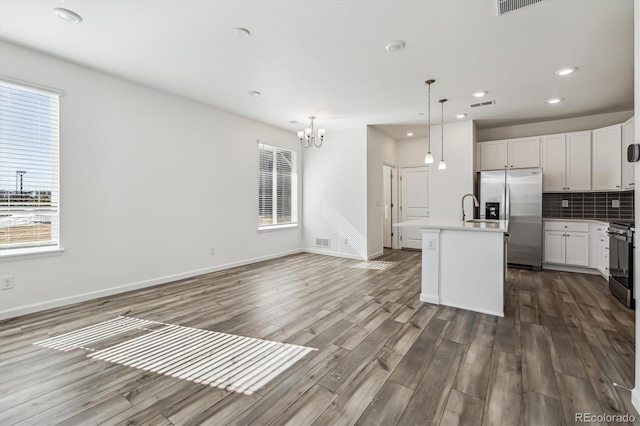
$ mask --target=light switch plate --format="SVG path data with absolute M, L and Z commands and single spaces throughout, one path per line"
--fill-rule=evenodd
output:
M 569 200 L 562 200 L 562 207 L 564 208 L 569 207 Z

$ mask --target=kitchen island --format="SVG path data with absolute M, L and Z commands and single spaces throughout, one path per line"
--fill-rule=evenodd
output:
M 422 219 L 398 223 L 393 226 L 408 228 L 420 228 L 422 233 L 422 279 L 420 300 L 424 302 L 444 305 L 504 317 L 504 284 L 506 269 L 506 256 L 505 235 L 508 230 L 508 221 L 474 222 L 450 220 Z

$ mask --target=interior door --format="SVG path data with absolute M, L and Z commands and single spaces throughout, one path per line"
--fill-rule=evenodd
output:
M 428 166 L 422 166 L 418 167 L 410 167 L 402 168 L 401 175 L 401 198 L 400 213 L 402 222 L 419 219 L 425 219 L 429 217 L 428 194 L 428 176 L 429 172 Z M 421 228 L 400 228 L 401 232 L 401 237 L 400 246 L 405 248 L 422 249 Z
M 387 165 L 383 165 L 383 240 L 383 248 L 392 248 L 392 196 L 393 190 L 392 186 L 393 178 L 393 168 Z

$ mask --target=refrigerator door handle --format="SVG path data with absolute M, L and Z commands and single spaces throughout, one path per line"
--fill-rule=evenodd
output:
M 500 214 L 500 219 L 501 219 L 505 220 L 506 218 L 507 213 L 506 204 L 505 199 L 506 201 L 506 186 L 504 185 L 502 185 L 503 190 L 502 191 L 502 206 Z M 502 214 L 502 213 L 504 213 L 504 218 Z
M 506 220 L 510 220 L 510 186 L 508 185 L 506 185 L 506 200 L 505 204 Z

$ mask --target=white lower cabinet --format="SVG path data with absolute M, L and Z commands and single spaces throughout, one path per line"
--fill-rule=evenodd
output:
M 544 259 L 545 263 L 550 263 L 565 264 L 565 233 L 561 231 L 545 231 L 544 240 L 545 243 L 544 248 Z
M 588 232 L 567 232 L 565 235 L 565 264 L 571 266 L 589 267 L 589 236 Z
M 549 263 L 564 264 L 570 266 L 589 267 L 589 236 L 588 232 L 546 231 L 545 231 L 545 262 Z
M 544 227 L 544 263 L 574 267 L 597 269 L 604 278 L 608 279 L 609 271 L 609 241 L 607 233 L 608 226 L 602 222 L 578 221 L 569 222 L 545 220 Z
M 609 274 L 609 238 L 607 232 L 609 227 L 602 224 L 598 224 L 595 231 L 596 251 L 596 267 L 603 277 L 608 280 Z

